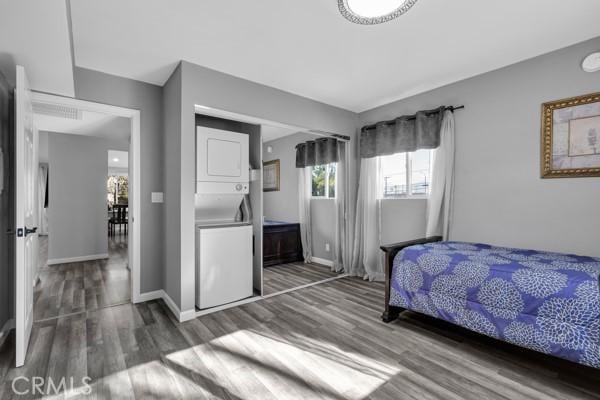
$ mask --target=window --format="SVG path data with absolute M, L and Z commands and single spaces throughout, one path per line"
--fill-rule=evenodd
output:
M 417 150 L 419 151 L 408 153 L 402 153 L 380 157 L 380 164 L 383 190 L 382 194 L 384 198 L 397 197 L 423 196 L 428 196 L 431 182 L 431 168 L 433 156 L 433 150 Z
M 312 167 L 312 197 L 335 198 L 336 192 L 336 177 L 337 163 L 331 163 L 324 165 L 316 166 Z
M 112 175 L 108 176 L 107 183 L 107 200 L 108 208 L 111 210 L 114 204 L 128 204 L 128 176 L 123 176 Z

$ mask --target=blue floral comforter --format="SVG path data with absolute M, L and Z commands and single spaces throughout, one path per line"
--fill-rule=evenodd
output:
M 457 242 L 439 242 L 408 247 L 397 254 L 393 266 L 390 304 L 416 311 L 449 321 L 477 332 L 521 346 L 600 369 L 600 258 L 596 258 Z

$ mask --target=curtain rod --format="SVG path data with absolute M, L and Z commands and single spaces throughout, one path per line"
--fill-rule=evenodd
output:
M 350 136 L 343 135 L 335 133 L 318 130 L 309 130 L 308 132 L 317 136 L 330 137 L 343 141 L 348 142 L 351 140 Z
M 465 107 L 464 105 L 460 105 L 458 106 L 451 106 L 445 107 L 445 110 L 449 110 L 449 111 L 453 112 L 457 110 L 464 109 Z M 370 130 L 376 128 L 377 124 L 373 124 L 365 126 L 360 130 Z M 383 121 L 384 124 L 389 126 L 390 125 L 395 125 L 398 118 L 395 118 L 397 119 L 387 121 Z M 426 115 L 430 115 L 439 112 L 439 107 L 438 109 L 426 111 L 425 112 Z M 416 119 L 416 116 L 409 116 L 405 117 L 398 117 L 400 118 L 404 118 L 405 120 L 409 120 Z

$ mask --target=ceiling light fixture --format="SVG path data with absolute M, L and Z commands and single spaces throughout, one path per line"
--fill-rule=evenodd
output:
M 350 21 L 357 24 L 368 25 L 373 25 L 387 22 L 399 17 L 409 11 L 418 0 L 338 0 L 338 6 L 341 14 Z
M 596 72 L 600 71 L 600 52 L 596 52 L 589 55 L 583 60 L 582 65 L 582 69 L 586 72 Z
M 119 162 L 120 161 L 119 158 L 113 158 L 112 161 L 115 162 Z

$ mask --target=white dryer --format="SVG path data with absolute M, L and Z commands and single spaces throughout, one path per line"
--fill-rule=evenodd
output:
M 253 248 L 253 230 L 247 214 L 244 219 L 239 220 L 240 206 L 249 192 L 249 136 L 245 134 L 197 126 L 196 145 L 196 184 L 195 207 L 196 237 L 196 304 L 201 310 L 229 303 L 253 296 Z

